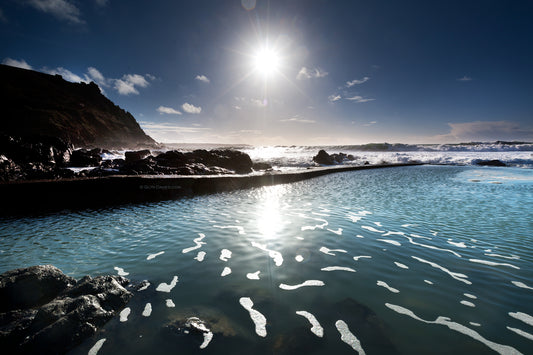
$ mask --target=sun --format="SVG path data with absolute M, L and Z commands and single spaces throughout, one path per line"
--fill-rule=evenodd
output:
M 253 57 L 254 70 L 260 74 L 266 77 L 270 76 L 279 70 L 280 64 L 280 57 L 278 53 L 274 50 L 267 47 L 263 47 L 257 51 Z

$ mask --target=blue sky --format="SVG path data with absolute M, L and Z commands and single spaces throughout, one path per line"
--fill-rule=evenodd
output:
M 431 1 L 221 0 L 170 1 L 112 0 L 3 0 L 0 4 L 0 59 L 3 63 L 61 75 L 70 81 L 95 81 L 108 98 L 133 114 L 147 133 L 160 142 L 278 144 L 355 144 L 375 142 L 431 143 L 533 139 L 533 1 Z

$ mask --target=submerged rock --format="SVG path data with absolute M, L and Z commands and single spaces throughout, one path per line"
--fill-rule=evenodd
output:
M 87 276 L 78 281 L 64 274 L 56 267 L 48 265 L 13 270 L 0 275 L 0 342 L 15 353 L 28 353 L 51 354 L 64 353 L 92 335 L 126 305 L 132 295 L 125 287 L 130 281 L 120 276 L 100 276 L 93 278 Z

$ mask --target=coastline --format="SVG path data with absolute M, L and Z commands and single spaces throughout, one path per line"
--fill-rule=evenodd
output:
M 358 166 L 336 166 L 309 168 L 303 171 L 289 172 L 270 172 L 262 174 L 236 175 L 116 175 L 101 177 L 79 178 L 69 179 L 15 181 L 0 183 L 0 193 L 2 200 L 0 207 L 0 215 L 19 215 L 57 211 L 65 209 L 97 208 L 115 205 L 134 203 L 151 202 L 235 190 L 289 183 L 300 181 L 338 172 L 422 165 L 422 163 L 400 163 L 398 164 L 381 164 Z

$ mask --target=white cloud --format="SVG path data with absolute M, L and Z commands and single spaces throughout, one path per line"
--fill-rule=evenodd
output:
M 24 69 L 28 69 L 31 70 L 32 68 L 24 59 L 18 60 L 13 59 L 9 58 L 5 58 L 2 62 L 2 64 Z
M 317 68 L 312 68 L 302 67 L 298 73 L 296 78 L 299 80 L 306 79 L 316 78 L 320 78 L 324 77 L 328 75 L 328 72 L 322 71 L 321 69 Z
M 27 3 L 31 6 L 40 11 L 51 14 L 60 20 L 64 20 L 73 23 L 79 24 L 83 24 L 84 22 L 81 18 L 81 13 L 79 9 L 74 5 L 66 0 L 28 0 Z
M 88 74 L 89 78 L 95 82 L 100 85 L 106 85 L 106 81 L 104 77 L 101 73 L 100 71 L 93 67 L 89 67 L 88 70 Z
M 518 140 L 533 141 L 533 128 L 524 128 L 519 124 L 515 122 L 505 121 L 472 121 L 474 122 L 454 123 L 447 123 L 450 127 L 450 133 L 433 137 L 437 140 L 446 141 L 485 141 L 508 140 Z
M 182 109 L 186 112 L 192 114 L 197 114 L 201 113 L 201 107 L 197 107 L 193 105 L 188 103 L 184 103 L 182 106 Z
M 76 83 L 81 82 L 88 82 L 90 81 L 86 79 L 88 78 L 83 78 L 62 67 L 60 67 L 53 69 L 49 69 L 45 67 L 41 70 L 44 72 L 51 75 L 61 75 L 65 80 Z
M 356 79 L 349 81 L 346 82 L 346 87 L 349 88 L 355 85 L 363 84 L 364 83 L 371 79 L 368 77 L 364 77 L 364 78 L 359 80 L 357 79 Z
M 341 99 L 341 95 L 335 94 L 337 95 L 330 95 L 328 98 L 328 99 L 330 102 L 334 102 L 339 100 Z
M 205 83 L 210 83 L 210 79 L 208 78 L 204 75 L 198 75 L 194 78 L 197 80 L 201 81 Z
M 149 84 L 145 77 L 141 75 L 137 74 L 126 74 L 120 79 L 112 79 L 114 82 L 114 87 L 118 92 L 119 94 L 124 95 L 135 94 L 139 94 L 139 92 L 136 87 L 136 86 L 144 88 L 148 86 Z
M 474 80 L 472 78 L 465 75 L 466 76 L 464 76 L 461 78 L 457 79 L 457 81 L 465 82 Z
M 373 101 L 376 99 L 364 98 L 361 96 L 357 96 L 356 94 L 356 96 L 345 98 L 348 100 L 353 101 L 358 103 L 362 103 L 372 101 Z
M 283 119 L 279 121 L 282 122 L 294 122 L 298 123 L 311 124 L 316 122 L 317 121 L 302 118 L 298 115 L 295 116 L 288 119 Z
M 364 126 L 371 126 L 377 124 L 377 121 L 371 121 L 369 122 L 362 125 Z
M 235 105 L 232 107 L 236 110 L 240 110 L 243 108 L 241 106 Z
M 157 108 L 157 111 L 161 114 L 173 114 L 180 115 L 183 114 L 179 111 L 175 110 L 176 109 L 169 107 L 161 106 Z

